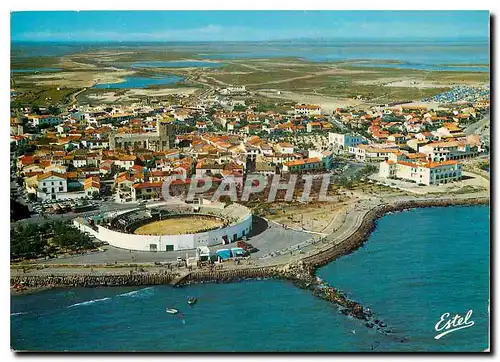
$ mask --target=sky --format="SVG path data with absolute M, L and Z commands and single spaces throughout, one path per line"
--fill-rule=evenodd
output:
M 453 39 L 489 38 L 489 13 L 485 11 L 235 11 L 83 11 L 79 12 L 61 11 L 49 11 L 11 12 L 11 41 L 80 41 L 84 42 L 101 41 L 262 41 L 300 39 Z

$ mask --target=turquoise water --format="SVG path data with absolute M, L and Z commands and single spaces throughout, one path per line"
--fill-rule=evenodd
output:
M 252 43 L 242 46 L 238 43 L 230 44 L 223 44 L 211 48 L 209 52 L 199 54 L 203 57 L 209 59 L 271 58 L 284 57 L 297 57 L 312 61 L 322 62 L 364 60 L 388 61 L 388 60 L 427 65 L 428 67 L 446 64 L 489 64 L 489 43 L 485 41 L 474 42 L 470 41 L 438 41 L 428 42 L 416 41 L 412 42 L 394 41 L 328 41 L 301 41 Z
M 220 67 L 224 65 L 224 64 L 216 62 L 200 61 L 147 61 L 145 62 L 135 63 L 131 65 L 134 68 L 191 68 L 202 67 L 209 68 Z
M 58 68 L 32 68 L 30 69 L 12 69 L 11 72 L 14 73 L 26 73 L 45 72 L 56 72 L 62 70 Z
M 396 330 L 410 336 L 411 342 L 401 347 L 421 351 L 481 351 L 487 348 L 489 283 L 489 210 L 486 206 L 416 209 L 387 216 L 379 220 L 376 228 L 363 248 L 332 263 L 318 271 L 318 275 L 344 291 L 353 299 L 377 312 L 378 316 Z M 438 340 L 433 339 L 436 334 L 434 327 L 443 313 L 458 313 L 464 316 L 469 309 L 473 310 L 472 320 L 476 323 L 473 327 L 451 333 Z M 381 345 L 381 349 L 388 349 Z
M 343 316 L 336 307 L 287 282 L 271 280 L 253 281 L 229 284 L 203 284 L 174 289 L 167 286 L 132 288 L 58 289 L 25 296 L 11 297 L 11 345 L 14 349 L 56 351 L 347 351 L 481 351 L 487 347 L 489 259 L 489 208 L 485 206 L 419 209 L 387 216 L 377 221 L 377 227 L 367 243 L 359 250 L 320 269 L 317 274 L 374 311 L 375 315 L 386 322 L 395 335 L 386 336 L 365 327 L 361 321 Z M 444 312 L 466 313 L 469 309 L 473 310 L 474 327 L 456 331 L 436 340 L 434 326 Z M 195 296 L 200 300 L 192 309 L 186 303 L 187 296 Z M 176 307 L 183 313 L 175 316 L 165 313 L 165 307 Z
M 177 84 L 183 82 L 184 78 L 178 76 L 172 75 L 161 77 L 155 78 L 157 77 L 148 78 L 150 77 L 125 77 L 125 81 L 120 83 L 104 83 L 93 86 L 93 88 L 117 89 L 134 88 L 146 88 L 150 86 L 163 85 Z

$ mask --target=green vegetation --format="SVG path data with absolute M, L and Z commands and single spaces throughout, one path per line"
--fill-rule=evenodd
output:
M 46 56 L 42 57 L 37 57 L 33 56 L 27 57 L 21 52 L 17 51 L 13 47 L 11 58 L 11 69 L 27 69 L 50 68 L 58 68 L 58 65 L 60 58 L 56 57 L 50 57 Z
M 14 145 L 16 144 L 12 144 L 11 150 L 15 152 L 17 157 L 27 154 L 31 154 L 32 153 L 36 150 L 36 146 L 33 144 L 24 144 L 17 146 Z
M 377 171 L 379 171 L 378 170 L 377 166 L 370 164 L 366 164 L 358 173 L 359 177 L 361 177 L 369 175 Z
M 69 88 L 58 89 L 53 87 L 39 86 L 33 86 L 31 87 L 16 88 L 16 92 L 22 93 L 20 95 L 13 98 L 11 102 L 11 107 L 16 108 L 29 106 L 31 107 L 35 106 L 42 107 L 52 106 L 71 102 L 71 94 L 75 93 L 79 89 Z
M 50 257 L 60 253 L 73 252 L 80 252 L 84 250 L 93 249 L 94 245 L 90 237 L 71 227 L 69 223 L 61 221 L 55 221 L 42 224 L 19 223 L 11 227 L 11 260 L 16 260 L 31 259 L 41 257 Z

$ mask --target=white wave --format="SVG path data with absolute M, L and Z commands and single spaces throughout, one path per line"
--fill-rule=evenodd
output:
M 68 306 L 68 308 L 85 305 L 88 305 L 96 303 L 102 301 L 108 300 L 111 298 L 107 297 L 106 298 L 96 299 L 88 301 L 78 303 Z
M 153 289 L 153 287 L 149 287 L 145 288 L 129 292 L 117 295 L 117 297 L 135 297 L 133 298 L 140 296 L 150 294 L 150 293 Z
M 30 312 L 15 312 L 17 313 L 12 313 L 10 314 L 11 316 L 24 315 L 28 314 Z

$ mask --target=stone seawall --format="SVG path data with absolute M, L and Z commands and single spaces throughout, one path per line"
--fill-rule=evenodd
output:
M 81 274 L 61 275 L 43 275 L 15 276 L 11 277 L 11 286 L 18 285 L 29 288 L 50 287 L 93 287 L 116 286 L 132 286 L 169 284 L 178 274 L 153 274 L 145 273 L 143 274 L 132 274 L 96 275 Z
M 189 284 L 201 282 L 219 282 L 223 283 L 246 279 L 269 278 L 282 278 L 283 276 L 278 267 L 259 267 L 257 268 L 251 268 L 227 270 L 203 271 L 196 271 L 192 272 L 184 279 L 182 284 Z
M 450 206 L 473 205 L 486 205 L 490 203 L 490 198 L 475 198 L 477 199 L 431 200 L 415 200 L 383 205 L 369 211 L 364 217 L 359 227 L 356 231 L 343 241 L 325 250 L 318 251 L 314 255 L 308 256 L 302 259 L 306 264 L 314 268 L 317 268 L 325 265 L 339 257 L 350 253 L 354 251 L 362 245 L 368 238 L 375 227 L 375 221 L 390 212 L 402 211 L 414 208 L 445 207 Z

